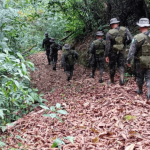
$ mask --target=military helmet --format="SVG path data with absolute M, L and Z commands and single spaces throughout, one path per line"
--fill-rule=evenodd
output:
M 70 48 L 69 44 L 65 44 L 63 47 L 63 49 L 69 50 Z
M 149 27 L 150 26 L 149 19 L 147 18 L 142 18 L 138 21 L 140 22 L 135 23 L 140 27 Z
M 112 18 L 110 21 L 110 25 L 113 24 L 117 24 L 121 21 L 117 20 L 117 18 Z
M 45 36 L 48 36 L 48 33 L 46 31 Z
M 55 38 L 51 37 L 50 42 L 54 43 L 55 42 Z
M 96 36 L 103 36 L 104 35 L 103 31 L 97 31 L 96 34 Z

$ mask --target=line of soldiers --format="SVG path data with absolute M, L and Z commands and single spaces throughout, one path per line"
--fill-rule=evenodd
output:
M 111 29 L 107 32 L 106 37 L 106 41 L 103 39 L 104 35 L 102 31 L 98 31 L 96 34 L 97 38 L 97 40 L 93 41 L 90 47 L 90 51 L 89 51 L 92 55 L 91 59 L 92 73 L 89 75 L 94 78 L 94 76 L 97 65 L 99 65 L 100 78 L 99 81 L 101 83 L 103 82 L 102 78 L 104 66 L 104 61 L 106 61 L 109 65 L 109 69 L 110 81 L 107 83 L 110 84 L 114 83 L 114 78 L 116 70 L 116 65 L 117 65 L 119 73 L 120 73 L 120 85 L 124 85 L 124 81 L 125 63 L 126 61 L 128 67 L 131 67 L 131 62 L 134 58 L 134 65 L 136 82 L 138 87 L 137 91 L 138 95 L 143 93 L 143 89 L 144 79 L 144 77 L 146 82 L 147 88 L 147 99 L 150 100 L 150 33 L 149 28 L 150 26 L 149 19 L 145 18 L 141 18 L 137 24 L 138 25 L 141 32 L 142 33 L 138 34 L 133 38 L 129 30 L 123 26 L 119 26 L 119 22 L 121 22 L 116 18 L 112 18 L 110 21 L 110 27 Z M 125 51 L 126 45 L 128 45 L 131 43 L 129 51 L 127 58 L 127 60 L 125 60 Z
M 114 78 L 116 71 L 116 65 L 117 65 L 120 76 L 120 85 L 124 85 L 124 81 L 125 63 L 126 61 L 128 67 L 131 67 L 131 62 L 134 57 L 134 65 L 136 82 L 138 87 L 137 91 L 138 95 L 143 93 L 143 89 L 144 79 L 145 78 L 146 83 L 148 91 L 147 94 L 147 99 L 150 100 L 150 35 L 149 28 L 150 26 L 149 19 L 145 18 L 141 18 L 137 24 L 138 25 L 141 32 L 142 33 L 138 34 L 133 38 L 130 32 L 126 27 L 120 26 L 119 27 L 119 23 L 120 21 L 116 19 L 118 18 L 112 18 L 110 21 L 110 27 L 111 29 L 107 32 L 106 37 L 106 42 L 104 39 L 104 34 L 101 30 L 96 33 L 97 40 L 93 41 L 90 47 L 89 53 L 91 53 L 91 58 L 90 56 L 91 62 L 92 72 L 90 75 L 93 79 L 94 77 L 96 68 L 99 66 L 99 72 L 100 76 L 99 81 L 101 83 L 103 82 L 102 75 L 103 77 L 104 64 L 105 60 L 109 65 L 109 70 L 110 80 L 107 84 L 113 84 L 114 82 Z M 71 50 L 69 45 L 65 44 L 63 48 L 63 55 L 62 60 L 64 67 L 64 72 L 69 73 L 67 81 L 68 80 L 69 81 L 73 75 L 74 65 L 75 60 L 78 59 L 79 55 L 78 54 L 75 50 Z M 43 45 L 45 45 L 46 53 L 48 61 L 49 62 L 53 60 L 54 62 L 53 70 L 56 70 L 56 67 L 57 59 L 53 58 L 54 48 L 58 46 L 53 40 L 49 40 L 47 35 L 46 37 L 47 39 L 48 40 L 44 39 L 43 41 Z M 126 45 L 128 45 L 131 43 L 129 51 L 127 58 L 127 60 L 125 60 L 125 53 Z M 46 41 L 48 41 L 53 42 L 52 46 L 50 42 L 47 50 Z M 58 52 L 58 48 L 56 48 L 57 50 L 56 51 Z M 48 51 L 49 48 L 49 53 Z
M 64 67 L 64 70 L 67 75 L 68 75 L 67 80 L 67 81 L 71 80 L 72 76 L 73 76 L 73 72 L 76 59 L 77 60 L 79 56 L 79 55 L 75 50 L 71 50 L 70 46 L 68 45 L 70 44 L 65 44 L 63 47 L 55 42 L 55 39 L 51 37 L 50 39 L 47 32 L 46 34 L 45 32 L 45 39 L 43 41 L 42 47 L 45 48 L 46 53 L 49 66 L 52 62 L 53 66 L 53 70 L 57 71 L 56 70 L 56 66 L 58 58 L 58 50 L 62 50 L 63 48 L 62 64 L 61 66 Z

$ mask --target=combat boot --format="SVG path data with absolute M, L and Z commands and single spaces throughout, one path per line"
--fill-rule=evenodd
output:
M 103 83 L 102 77 L 101 73 L 100 76 L 99 83 Z
M 57 71 L 56 70 L 56 67 L 54 66 L 53 65 L 53 70 Z
M 124 69 L 119 68 L 121 69 L 119 69 L 120 75 L 120 82 L 119 80 L 120 85 L 124 85 Z
M 90 75 L 91 78 L 94 78 L 94 74 L 92 72 Z
M 68 76 L 67 81 L 70 81 L 70 76 Z
M 94 78 L 95 72 L 95 68 L 92 68 L 92 74 L 91 72 L 90 77 Z
M 99 83 L 103 83 L 103 81 L 101 77 L 99 80 Z
M 53 70 L 57 71 L 56 70 L 56 64 L 53 65 Z
M 137 94 L 140 94 L 138 95 L 143 94 L 142 88 L 144 87 L 142 85 L 138 85 Z
M 150 100 L 150 87 L 147 87 L 148 92 L 147 93 L 147 100 Z
M 108 85 L 115 83 L 114 82 L 114 76 L 110 75 L 110 82 L 109 80 Z

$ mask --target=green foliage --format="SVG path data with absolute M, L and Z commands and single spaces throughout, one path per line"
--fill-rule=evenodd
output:
M 64 18 L 67 19 L 66 30 L 73 33 L 73 38 L 77 37 L 78 35 L 82 35 L 86 33 L 86 32 L 90 32 L 95 29 L 102 26 L 106 24 L 106 19 L 107 19 L 106 15 L 105 2 L 107 2 L 107 0 L 105 0 L 102 2 L 98 0 L 75 0 L 77 1 L 73 0 L 49 0 L 49 10 L 55 14 L 58 13 L 62 13 Z
M 57 148 L 61 149 L 61 145 L 65 145 L 64 141 L 59 138 L 55 139 L 52 146 L 50 147 L 52 148 L 59 147 Z M 70 136 L 66 136 L 68 137 L 64 137 L 64 139 L 68 139 L 72 144 L 74 144 L 73 139 L 74 141 L 74 137 Z
M 39 106 L 46 110 L 51 110 L 49 111 L 54 112 L 56 113 L 44 114 L 43 116 L 47 117 L 56 118 L 60 121 L 63 122 L 62 119 L 57 115 L 61 114 L 66 115 L 68 114 L 66 110 L 61 110 L 61 106 L 58 102 L 56 105 L 57 106 L 51 106 L 49 109 L 47 106 L 41 105 Z
M 4 147 L 6 144 L 5 143 L 0 141 L 0 147 Z
M 123 117 L 125 118 L 124 119 L 128 121 L 136 119 L 136 117 L 135 116 L 127 115 Z
M 28 71 L 30 70 L 34 71 L 34 64 L 27 60 L 26 61 L 20 52 L 19 54 L 19 50 L 14 49 L 13 44 L 10 42 L 12 37 L 16 36 L 16 30 L 12 25 L 16 26 L 15 22 L 17 17 L 17 12 L 14 8 L 8 7 L 8 2 L 10 1 L 3 0 L 0 4 L 0 36 L 0 127 L 4 132 L 5 128 L 5 127 L 8 123 L 16 120 L 25 114 L 32 110 L 33 107 L 38 106 L 35 103 L 39 102 L 41 105 L 43 101 L 45 101 L 42 97 L 42 95 L 38 95 L 37 93 L 38 89 L 32 89 L 30 83 L 30 79 Z

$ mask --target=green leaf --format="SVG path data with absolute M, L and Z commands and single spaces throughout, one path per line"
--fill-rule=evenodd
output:
M 51 148 L 57 147 L 59 145 L 65 145 L 65 144 L 61 139 L 57 138 L 58 139 L 55 139 Z
M 6 126 L 0 126 L 0 127 L 2 130 L 4 132 L 6 128 Z
M 54 114 L 50 114 L 48 115 L 52 118 L 56 118 L 57 116 L 57 114 L 56 114 L 52 113 Z
M 127 115 L 123 118 L 126 119 L 128 121 L 132 120 L 136 118 L 135 116 Z
M 7 145 L 3 142 L 1 141 L 0 141 L 0 147 L 3 147 Z
M 53 142 L 53 146 L 52 144 L 51 148 L 54 148 L 58 146 L 59 145 L 55 142 Z
M 46 117 L 50 117 L 50 114 L 45 114 L 42 116 Z
M 51 111 L 55 112 L 56 111 L 54 106 L 51 106 L 50 109 Z
M 20 85 L 18 81 L 16 80 L 14 80 L 14 82 L 18 89 L 19 87 L 20 89 Z
M 19 53 L 17 53 L 18 57 L 24 60 L 23 56 Z
M 0 41 L 3 40 L 4 36 L 2 32 L 0 32 Z
M 57 103 L 56 106 L 56 108 L 61 108 L 61 104 Z
M 43 105 L 38 105 L 44 109 L 49 110 L 49 108 L 48 107 Z
M 63 120 L 58 116 L 54 117 L 56 118 L 60 121 L 63 122 Z
M 58 110 L 56 111 L 60 114 L 64 114 L 64 115 L 68 114 L 66 110 Z
M 74 144 L 74 137 L 70 136 L 68 136 L 64 138 L 67 139 L 73 144 Z
M 22 145 L 19 141 L 18 146 L 20 147 Z
M 22 65 L 23 72 L 26 73 L 27 72 L 26 67 L 24 63 L 20 64 Z
M 4 116 L 3 109 L 0 109 L 0 116 L 3 120 L 4 118 Z

